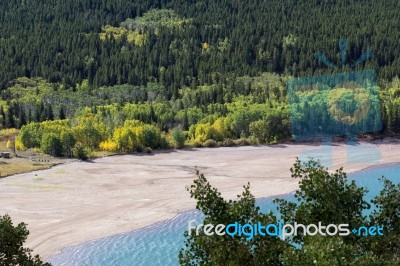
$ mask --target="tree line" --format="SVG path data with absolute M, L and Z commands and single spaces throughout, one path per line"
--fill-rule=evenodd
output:
M 178 97 L 168 100 L 164 86 L 158 83 L 150 83 L 145 86 L 119 85 L 110 87 L 90 88 L 87 81 L 79 85 L 76 91 L 60 89 L 61 84 L 52 83 L 40 78 L 33 79 L 21 78 L 14 81 L 13 85 L 2 92 L 3 103 L 0 107 L 0 120 L 4 128 L 16 127 L 21 129 L 17 144 L 20 149 L 39 148 L 47 153 L 58 156 L 71 156 L 75 154 L 70 146 L 62 147 L 62 136 L 67 137 L 63 132 L 67 130 L 79 147 L 85 148 L 87 152 L 101 150 L 112 152 L 133 152 L 147 149 L 190 146 L 231 146 L 236 145 L 274 143 L 304 136 L 308 139 L 324 134 L 353 136 L 362 133 L 397 135 L 400 131 L 400 104 L 399 99 L 400 81 L 396 78 L 380 87 L 373 85 L 356 89 L 327 87 L 320 90 L 310 90 L 297 93 L 295 102 L 289 100 L 287 84 L 290 77 L 269 73 L 264 73 L 259 76 L 252 77 L 248 76 L 219 80 L 212 84 L 193 87 L 184 87 L 178 91 Z M 141 137 L 143 130 L 155 138 L 159 144 L 150 144 Z M 35 127 L 47 128 L 57 125 L 55 130 L 40 130 L 40 136 L 32 137 Z M 45 148 L 48 141 L 60 148 Z

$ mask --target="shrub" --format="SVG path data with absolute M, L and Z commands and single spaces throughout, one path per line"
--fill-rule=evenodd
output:
M 113 139 L 112 141 L 104 142 L 100 144 L 103 145 L 99 148 L 104 148 L 102 149 L 110 151 L 129 152 L 133 152 L 138 150 L 138 146 L 140 146 L 140 144 L 136 134 L 135 133 L 131 128 L 127 128 L 123 127 L 121 128 L 117 128 L 114 130 Z
M 246 138 L 241 138 L 237 140 L 235 140 L 235 144 L 239 146 L 247 146 L 251 144 Z
M 62 152 L 62 144 L 60 139 L 59 136 L 53 133 L 49 133 L 51 134 L 44 134 L 42 138 L 41 144 L 40 146 L 42 151 L 47 154 L 54 156 L 61 156 Z
M 70 157 L 72 154 L 72 149 L 74 146 L 76 142 L 76 141 L 75 137 L 71 131 L 63 131 L 60 136 L 60 138 L 64 155 L 68 157 Z
M 77 142 L 72 150 L 72 153 L 74 157 L 79 159 L 82 160 L 88 160 L 91 152 L 89 148 L 85 147 L 79 142 L 78 143 Z
M 13 147 L 13 142 L 12 144 L 11 140 L 8 140 L 6 143 L 7 150 L 8 149 L 12 149 Z
M 262 144 L 253 136 L 248 137 L 247 139 L 250 143 L 252 145 Z
M 148 154 L 152 153 L 152 149 L 149 147 L 145 147 L 143 150 L 144 153 L 148 153 Z
M 227 147 L 231 147 L 236 146 L 235 140 L 234 142 L 233 140 L 229 138 L 224 140 L 223 139 L 222 146 Z
M 190 143 L 195 147 L 203 147 L 203 145 L 199 140 L 195 140 Z
M 173 129 L 171 133 L 172 141 L 173 146 L 178 149 L 182 148 L 184 147 L 185 139 L 185 135 L 181 128 L 179 127 L 177 127 Z
M 268 126 L 266 121 L 262 120 L 257 120 L 259 121 L 251 122 L 249 126 L 251 135 L 255 138 L 256 138 L 259 144 L 261 144 L 266 143 L 269 136 L 268 133 Z
M 152 125 L 144 125 L 142 130 L 143 146 L 147 147 L 151 147 L 152 149 L 156 149 L 161 147 L 161 134 L 160 130 L 156 127 Z
M 15 140 L 15 147 L 17 150 L 24 151 L 26 150 L 26 148 L 21 141 L 17 138 Z
M 216 147 L 218 146 L 216 141 L 212 139 L 209 139 L 207 140 L 203 143 L 204 148 L 205 147 Z
M 163 149 L 167 149 L 171 148 L 171 146 L 167 139 L 166 135 L 163 133 L 162 132 L 160 139 L 160 148 Z
M 17 141 L 22 144 L 21 147 L 27 148 L 31 148 L 40 147 L 42 138 L 43 130 L 42 125 L 39 123 L 31 123 L 22 127 L 19 134 L 17 138 Z
M 99 149 L 104 151 L 115 152 L 117 151 L 117 143 L 115 141 L 109 140 L 108 140 L 101 142 L 99 145 Z

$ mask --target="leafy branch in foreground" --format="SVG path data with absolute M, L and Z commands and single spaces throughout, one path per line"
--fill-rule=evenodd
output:
M 26 240 L 29 233 L 26 227 L 26 223 L 19 223 L 18 225 L 14 226 L 10 216 L 6 214 L 6 215 L 0 217 L 0 265 L 14 266 L 52 266 L 48 263 L 43 263 L 38 255 L 32 256 L 31 254 L 32 250 L 28 248 L 24 248 L 23 244 Z
M 387 179 L 383 179 L 384 188 L 381 192 L 372 202 L 376 208 L 370 217 L 366 217 L 363 212 L 371 207 L 364 199 L 367 190 L 356 185 L 354 181 L 350 182 L 342 168 L 332 173 L 315 161 L 303 163 L 298 160 L 291 169 L 292 177 L 299 179 L 299 189 L 295 192 L 296 202 L 291 202 L 277 198 L 275 202 L 278 206 L 278 212 L 261 213 L 260 208 L 256 206 L 254 197 L 250 192 L 250 184 L 246 185 L 242 194 L 237 196 L 236 200 L 225 200 L 217 189 L 211 186 L 203 174 L 197 173 L 197 178 L 188 189 L 192 198 L 197 201 L 196 208 L 203 212 L 205 217 L 201 224 L 222 224 L 226 225 L 237 222 L 241 224 L 278 224 L 279 220 L 287 224 L 297 223 L 306 225 L 320 222 L 325 225 L 332 224 L 349 224 L 349 228 L 356 228 L 360 226 L 379 225 L 384 227 L 384 236 L 365 237 L 352 234 L 345 236 L 335 235 L 317 236 L 302 235 L 284 240 L 278 237 L 256 235 L 250 240 L 246 240 L 246 236 L 211 235 L 207 237 L 201 229 L 197 236 L 194 231 L 185 232 L 186 242 L 179 255 L 179 261 L 181 265 L 400 265 L 400 236 L 399 232 L 400 216 L 400 185 L 395 185 Z
M 365 223 L 365 218 L 363 215 L 363 211 L 371 207 L 364 199 L 367 190 L 356 185 L 354 181 L 349 182 L 347 175 L 341 168 L 331 173 L 318 162 L 312 160 L 304 163 L 298 160 L 291 169 L 292 178 L 299 179 L 299 188 L 295 193 L 295 198 L 299 202 L 295 203 L 280 199 L 274 200 L 278 205 L 278 210 L 282 218 L 286 223 L 317 224 L 320 222 L 325 225 L 334 224 L 348 223 L 351 228 L 357 228 Z M 296 243 L 301 243 L 302 235 L 294 239 Z M 348 239 L 356 241 L 358 240 L 349 236 Z
M 207 236 L 203 234 L 195 237 L 193 231 L 190 237 L 187 231 L 185 234 L 187 238 L 186 247 L 182 249 L 179 255 L 179 260 L 182 265 L 277 265 L 282 251 L 289 245 L 277 238 L 267 238 L 257 235 L 248 242 L 245 235 L 232 237 L 226 235 L 222 236 Z M 188 188 L 192 198 L 197 200 L 197 209 L 201 210 L 205 215 L 204 224 L 228 224 L 236 222 L 243 224 L 261 222 L 265 224 L 278 222 L 276 218 L 273 214 L 263 214 L 255 204 L 255 199 L 250 192 L 250 184 L 246 185 L 242 194 L 237 196 L 237 200 L 231 200 L 227 201 L 223 199 L 217 189 L 212 187 L 203 174 L 197 173 L 198 177 L 192 186 Z
M 369 248 L 378 254 L 382 254 L 385 258 L 389 260 L 395 256 L 400 257 L 400 203 L 400 184 L 395 185 L 395 184 L 382 176 L 381 180 L 384 185 L 384 187 L 378 196 L 372 201 L 375 205 L 376 209 L 370 216 L 371 224 L 381 224 L 385 229 L 386 234 L 379 238 L 375 238 L 371 241 L 368 242 Z

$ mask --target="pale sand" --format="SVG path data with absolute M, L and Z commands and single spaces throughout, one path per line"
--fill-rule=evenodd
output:
M 189 197 L 185 187 L 191 184 L 195 176 L 195 166 L 205 174 L 209 181 L 221 191 L 224 196 L 232 198 L 241 193 L 244 184 L 251 181 L 251 191 L 257 197 L 271 196 L 291 192 L 297 188 L 297 181 L 291 178 L 289 169 L 293 164 L 296 157 L 306 150 L 318 149 L 318 146 L 285 144 L 273 146 L 221 148 L 158 152 L 152 155 L 129 155 L 109 157 L 98 159 L 93 162 L 74 162 L 57 166 L 51 169 L 16 175 L 0 180 L 0 214 L 8 213 L 15 222 L 26 222 L 31 233 L 26 245 L 45 258 L 60 252 L 63 248 L 81 243 L 85 241 L 132 230 L 172 217 L 179 211 L 195 208 L 195 201 Z M 376 144 L 382 155 L 381 163 L 400 162 L 400 145 L 386 141 Z M 334 167 L 345 166 L 345 170 L 349 172 L 368 167 L 370 163 L 346 165 L 346 149 L 342 143 L 333 147 Z

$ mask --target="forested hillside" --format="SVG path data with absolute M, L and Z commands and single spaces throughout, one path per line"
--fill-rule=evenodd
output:
M 40 148 L 47 153 L 71 155 L 73 146 L 114 151 L 130 151 L 176 145 L 176 139 L 183 139 L 195 145 L 233 145 L 233 141 L 260 143 L 280 141 L 291 138 L 286 83 L 289 78 L 333 72 L 314 57 L 317 52 L 323 53 L 338 67 L 335 71 L 346 71 L 370 48 L 374 57 L 358 65 L 356 69 L 372 69 L 378 73 L 379 95 L 383 124 L 382 134 L 396 134 L 400 132 L 400 81 L 395 78 L 400 72 L 400 3 L 395 0 L 382 1 L 378 4 L 372 0 L 347 1 L 309 0 L 289 1 L 271 0 L 242 1 L 238 0 L 206 1 L 154 1 L 90 0 L 42 1 L 11 0 L 3 3 L 0 12 L 0 75 L 1 103 L 0 116 L 2 128 L 23 128 L 18 142 L 20 148 Z M 349 65 L 341 66 L 342 59 L 337 43 L 342 37 L 348 40 L 346 59 Z M 65 148 L 54 149 L 44 147 L 46 142 L 55 145 L 62 142 L 62 135 L 71 141 Z M 142 134 L 150 131 L 160 141 L 150 144 Z M 38 127 L 37 136 L 23 135 L 32 127 Z M 48 120 L 64 120 L 60 121 L 42 123 Z M 29 136 L 36 140 L 26 142 Z
M 158 81 L 166 85 L 170 95 L 175 93 L 181 86 L 196 83 L 202 84 L 213 81 L 211 74 L 222 75 L 229 73 L 239 76 L 268 72 L 286 73 L 295 75 L 317 71 L 321 66 L 315 59 L 314 55 L 318 50 L 326 53 L 329 58 L 339 59 L 337 51 L 337 39 L 346 37 L 351 45 L 348 54 L 349 61 L 355 61 L 367 47 L 372 49 L 375 56 L 368 66 L 379 68 L 380 78 L 389 79 L 398 74 L 400 65 L 400 3 L 396 0 L 381 1 L 365 0 L 324 0 L 304 0 L 294 1 L 266 0 L 244 1 L 236 0 L 208 1 L 192 1 L 180 0 L 162 1 L 68 0 L 64 1 L 36 0 L 11 0 L 3 2 L 0 12 L 0 55 L 3 63 L 0 70 L 1 88 L 5 88 L 9 81 L 21 76 L 40 76 L 52 82 L 62 82 L 68 87 L 73 87 L 87 78 L 93 86 L 121 84 L 143 85 L 150 81 Z M 123 38 L 112 37 L 101 40 L 99 34 L 106 25 L 118 27 L 129 18 L 136 19 L 152 9 L 170 9 L 185 22 L 169 28 L 156 14 L 133 28 L 147 36 L 142 46 Z

